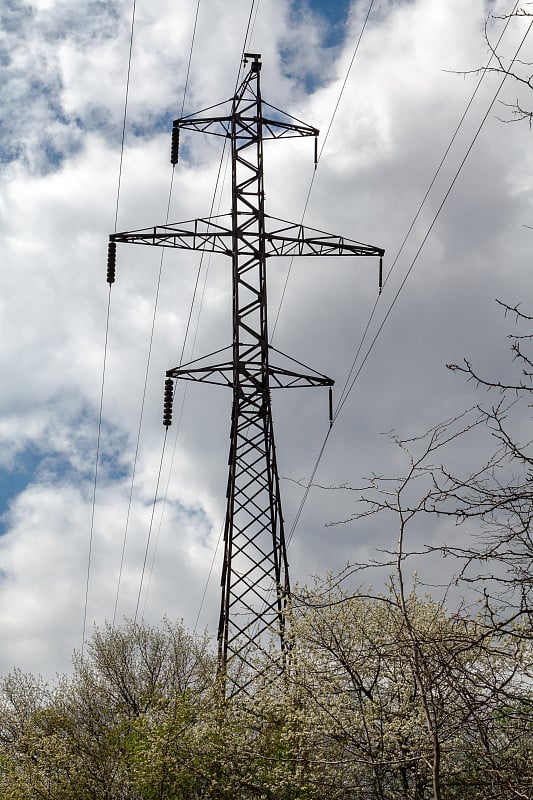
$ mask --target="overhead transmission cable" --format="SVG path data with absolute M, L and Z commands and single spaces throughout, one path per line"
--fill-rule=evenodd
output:
M 349 75 L 347 75 L 343 84 L 343 86 L 341 90 L 341 95 L 340 95 L 338 100 L 329 126 L 328 129 L 325 140 L 320 151 L 320 156 L 321 156 L 325 146 L 327 138 L 331 129 L 332 123 L 333 123 L 333 119 L 335 115 L 339 105 L 342 93 L 344 90 L 348 76 Z M 364 25 L 358 40 L 350 65 L 348 72 L 351 68 L 359 45 L 364 28 L 368 20 L 369 14 L 371 10 L 372 6 L 372 2 L 371 1 L 367 14 Z M 304 214 L 307 207 L 308 202 L 313 183 L 314 179 L 314 175 L 313 174 L 313 179 L 310 186 L 304 210 Z M 318 461 L 319 461 L 324 450 L 329 436 L 329 430 L 328 433 L 321 449 L 321 452 Z M 202 603 L 197 619 L 198 622 L 198 618 L 201 611 L 201 609 L 207 588 L 207 583 L 204 591 L 204 595 L 202 599 Z M 428 191 L 428 194 L 436 178 L 436 175 L 432 182 Z M 469 103 L 469 105 L 463 116 L 463 120 L 467 112 L 470 105 Z M 387 276 L 387 280 L 390 275 L 392 269 L 392 267 Z M 453 138 L 449 146 L 448 149 L 449 150 L 453 142 Z M 211 575 L 213 565 L 212 563 L 210 573 Z M 448 151 L 447 151 L 443 159 L 445 158 Z M 279 315 L 279 307 L 278 309 L 278 317 Z M 316 470 L 316 468 L 314 472 L 313 473 L 313 477 Z M 291 533 L 291 538 L 292 536 L 293 530 Z M 413 226 L 416 220 L 413 222 Z M 207 582 L 208 583 L 209 581 L 209 577 Z M 257 10 L 256 12 L 256 17 L 257 15 Z M 276 319 L 276 324 L 277 322 L 277 317 Z M 453 137 L 454 139 L 456 134 Z M 450 186 L 450 190 L 451 192 L 451 188 Z M 292 266 L 292 262 L 291 260 L 291 264 Z M 281 308 L 281 304 L 280 302 L 280 306 Z M 318 468 L 318 464 L 317 462 L 317 466 Z M 420 209 L 419 212 L 417 213 L 420 213 Z M 439 169 L 440 171 L 440 166 Z M 303 216 L 302 219 L 303 221 Z
M 103 414 L 103 405 L 109 332 L 111 293 L 112 283 L 109 282 L 105 331 L 105 339 L 102 371 L 98 426 L 91 515 L 88 557 L 84 606 L 82 633 L 81 658 L 83 659 L 85 646 L 88 604 L 94 532 L 94 528 L 99 459 L 100 455 Z M 134 34 L 136 7 L 136 0 L 133 0 L 129 44 L 127 73 L 122 128 L 119 165 L 114 220 L 114 232 L 117 232 L 119 202 L 120 198 L 127 114 Z
M 303 225 L 315 179 L 318 166 L 328 139 L 337 112 L 353 65 L 372 10 L 374 0 L 370 0 L 366 15 L 362 26 L 356 41 L 353 53 L 334 108 L 319 152 L 316 158 L 315 167 L 312 174 L 305 201 L 299 225 Z M 270 338 L 270 344 L 272 344 L 275 334 L 294 261 L 294 255 L 290 260 L 289 265 Z M 275 587 L 273 584 L 271 592 L 275 592 Z M 325 441 L 322 448 L 325 449 Z
M 402 290 L 405 285 L 440 214 L 488 117 L 501 91 L 511 69 L 518 57 L 521 49 L 533 25 L 533 20 L 529 25 L 516 51 L 514 56 L 497 89 L 451 182 L 415 255 L 396 293 L 393 298 L 381 323 L 368 348 L 359 368 L 344 393 L 343 399 L 338 405 L 333 417 L 332 426 L 328 429 L 307 484 L 288 538 L 288 544 L 291 541 L 298 523 L 323 454 L 333 426 L 344 406 L 349 395 L 353 388 L 355 383 L 368 359 L 397 301 Z
M 152 559 L 148 583 L 143 606 L 143 615 L 145 610 L 150 587 L 164 511 L 167 501 L 171 474 L 180 430 L 186 395 L 187 388 L 185 386 L 179 415 L 169 473 L 162 505 L 162 510 Z M 243 64 L 243 59 L 252 25 L 252 19 L 255 26 L 259 1 L 256 7 L 256 0 L 252 0 L 244 40 L 243 48 L 236 79 L 235 87 L 236 91 Z M 184 356 L 192 315 L 198 289 L 204 254 L 202 253 L 198 270 L 185 333 L 184 341 L 181 352 L 179 364 L 181 366 Z M 226 151 L 226 139 L 224 144 L 219 165 L 210 211 L 210 217 L 213 213 L 220 179 L 221 170 Z M 211 255 L 208 262 L 197 320 L 196 332 L 194 337 L 192 353 L 194 353 L 194 348 L 205 292 L 205 288 L 211 260 Z M 153 513 L 152 515 L 148 537 L 149 542 L 153 523 Z M 146 563 L 146 557 L 141 577 L 141 587 L 144 577 Z M 184 95 L 181 114 L 183 115 L 185 100 L 185 92 Z M 166 439 L 166 434 L 161 459 L 162 464 Z M 198 17 L 198 7 L 195 22 L 195 30 Z M 154 509 L 157 499 L 157 491 L 154 500 Z M 219 544 L 215 551 L 215 558 Z
M 249 31 L 249 35 L 250 47 L 253 37 L 259 9 L 261 0 L 257 0 L 256 6 L 255 7 L 255 11 L 251 25 L 252 26 L 248 26 Z M 245 45 L 244 49 L 247 50 L 246 43 L 246 38 L 245 40 Z M 248 38 L 248 32 L 247 35 Z
M 235 83 L 236 92 L 243 65 L 243 58 L 247 48 L 247 42 L 251 39 L 257 18 L 260 2 L 252 0 L 243 46 Z M 157 539 L 158 540 L 167 498 L 170 481 L 180 429 L 188 385 L 186 383 L 180 409 L 171 462 L 161 516 Z M 222 537 L 224 528 L 223 522 L 214 551 L 195 622 L 194 629 L 196 631 L 205 600 L 209 583 Z M 203 286 L 196 326 L 190 357 L 193 357 L 205 292 L 212 254 L 210 254 Z M 221 157 L 210 212 L 210 217 L 212 214 L 220 180 L 220 175 L 223 162 L 226 155 L 226 141 L 225 139 Z M 228 162 L 226 157 L 226 165 L 222 184 L 225 183 Z M 185 341 L 181 355 L 180 366 L 184 355 Z M 153 571 L 156 553 L 154 552 L 152 564 Z M 219 212 L 222 196 L 222 192 L 219 198 Z M 200 263 L 201 267 L 204 254 L 202 253 Z M 146 606 L 147 596 L 144 601 Z M 198 272 L 197 283 L 199 277 Z
M 85 647 L 88 603 L 92 556 L 96 501 L 96 493 L 98 477 L 98 468 L 100 451 L 103 414 L 103 406 L 106 366 L 108 344 L 110 312 L 111 290 L 111 285 L 109 285 L 108 293 L 105 332 L 105 339 L 103 360 L 101 378 L 101 386 L 98 424 L 93 489 L 90 529 L 85 591 L 82 633 L 81 656 L 83 661 Z
M 132 470 L 125 527 L 123 537 L 121 556 L 113 616 L 113 625 L 115 624 L 127 541 L 133 494 L 143 420 L 152 350 L 158 306 L 159 295 L 165 251 L 162 250 L 160 260 L 149 344 L 139 419 L 136 444 Z M 182 103 L 182 114 L 184 108 L 189 79 L 200 5 L 201 0 L 198 0 L 197 4 L 189 54 Z M 175 165 L 173 165 L 168 196 L 165 225 L 169 220 L 172 197 Z M 147 546 L 149 545 L 155 505 L 157 498 L 157 491 L 156 491 L 152 513 Z M 141 591 L 146 564 L 146 554 L 145 556 L 140 580 L 139 597 Z M 166 432 L 165 432 L 161 462 L 163 458 L 166 440 Z M 137 617 L 139 602 L 138 597 L 135 618 Z
M 442 157 L 433 177 L 421 201 L 414 217 L 406 233 L 382 284 L 382 289 L 385 287 L 401 255 L 409 237 L 415 225 L 444 164 L 482 83 L 510 22 L 511 17 L 518 5 L 519 0 L 517 0 L 507 19 L 489 59 L 486 65 L 481 71 L 480 77 Z M 374 317 L 381 295 L 380 293 L 376 298 L 356 352 L 350 369 L 338 401 L 338 407 L 343 404 L 344 396 L 350 381 L 369 329 Z
M 363 25 L 358 37 L 350 63 L 347 74 L 345 78 L 330 121 L 324 141 L 317 159 L 317 166 L 323 151 L 337 111 L 345 87 L 347 82 L 349 73 L 352 67 L 372 8 L 374 0 L 371 0 Z M 199 610 L 196 618 L 195 629 L 196 630 L 207 592 L 208 586 L 213 570 L 216 557 L 222 536 L 223 532 L 223 525 L 222 527 L 214 553 L 206 583 L 203 593 Z M 288 272 L 273 328 L 272 339 L 275 332 L 289 277 L 290 272 L 294 258 L 291 259 Z M 303 223 L 316 172 L 315 170 L 312 177 L 302 215 L 301 224 Z M 246 50 L 246 45 L 254 5 L 253 1 L 243 50 L 243 55 Z M 253 23 L 252 32 L 256 22 L 259 3 L 258 1 Z M 237 86 L 240 69 L 237 77 L 236 88 Z
M 396 293 L 393 298 L 381 323 L 357 371 L 336 410 L 334 418 L 339 414 L 362 369 L 374 347 L 377 340 L 411 272 L 414 267 L 423 248 L 439 216 L 476 141 L 495 103 L 508 75 L 507 71 L 503 77 L 498 89 L 491 102 L 470 144 L 434 217 Z M 527 30 L 510 65 L 509 69 L 513 66 L 532 26 L 533 20 Z
M 237 90 L 240 73 L 243 68 L 243 58 L 247 48 L 247 44 L 249 39 L 251 40 L 255 26 L 260 3 L 260 0 L 257 0 L 257 4 L 255 7 L 255 14 L 252 22 L 252 17 L 254 10 L 255 0 L 252 0 L 247 26 L 245 34 L 243 47 L 235 84 L 235 91 Z M 194 626 L 194 631 L 196 632 L 198 624 L 203 608 L 209 584 L 213 571 L 215 562 L 222 538 L 225 525 L 223 520 L 211 562 L 210 567 L 202 595 Z
M 164 439 L 159 466 L 156 485 L 152 507 L 149 529 L 145 549 L 141 577 L 139 585 L 134 618 L 135 623 L 137 620 L 144 577 L 148 556 L 151 534 L 154 518 L 160 480 L 161 478 L 168 428 L 165 428 Z
M 167 503 L 170 484 L 181 426 L 187 393 L 188 384 L 186 381 L 178 415 L 170 464 L 168 470 L 165 490 L 154 548 L 147 587 L 143 607 L 143 617 L 145 612 L 153 574 L 162 524 Z M 197 273 L 182 346 L 178 365 L 182 366 L 191 324 L 194 305 L 198 289 L 205 252 L 202 252 Z M 209 255 L 199 306 L 190 358 L 193 358 L 208 277 L 212 254 Z M 209 216 L 213 213 L 223 163 L 224 151 L 220 160 Z M 173 384 L 176 385 L 177 379 Z
M 333 111 L 319 152 L 317 158 L 308 189 L 301 217 L 301 226 L 303 224 L 314 183 L 317 169 L 329 136 L 335 118 L 353 65 L 363 36 L 375 0 L 371 0 L 362 26 L 358 36 L 350 62 L 344 79 Z M 271 335 L 271 342 L 273 341 L 278 322 L 281 309 L 285 296 L 294 260 L 292 255 L 289 265 L 277 311 Z

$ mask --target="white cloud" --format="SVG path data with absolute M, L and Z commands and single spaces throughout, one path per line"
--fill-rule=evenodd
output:
M 36 471 L 20 475 L 3 517 L 5 534 L 0 538 L 1 669 L 16 665 L 48 674 L 68 667 L 70 653 L 81 641 L 108 288 L 105 279 L 107 237 L 113 231 L 131 11 L 130 3 L 10 2 L 4 4 L 2 58 L 10 59 L 0 93 L 0 151 L 6 164 L 0 193 L 2 266 L 0 293 L 2 392 L 0 396 L 0 466 L 9 479 L 30 452 Z M 367 472 L 387 470 L 393 457 L 380 432 L 394 428 L 413 434 L 470 404 L 474 391 L 443 366 L 466 355 L 494 374 L 507 369 L 506 326 L 492 300 L 496 296 L 513 303 L 525 297 L 529 283 L 531 192 L 528 127 L 499 123 L 496 110 L 490 116 L 335 427 L 317 477 L 322 484 L 359 483 Z M 306 217 L 307 224 L 387 248 L 386 269 L 390 266 L 477 81 L 444 71 L 480 66 L 487 57 L 483 39 L 484 2 L 376 2 L 315 177 Z M 88 626 L 113 616 L 161 251 L 126 245 L 117 247 L 117 281 L 112 290 L 99 479 L 97 486 L 88 616 Z M 154 621 L 167 612 L 194 624 L 223 518 L 231 396 L 229 391 L 205 386 L 188 387 L 146 610 Z M 195 8 L 157 0 L 139 11 L 135 32 L 118 227 L 129 230 L 164 222 L 171 176 L 168 122 L 180 113 Z M 377 292 L 377 264 L 366 260 L 308 259 L 293 264 L 276 334 L 275 346 L 335 378 L 338 398 Z M 291 14 L 288 3 L 276 0 L 260 4 L 249 49 L 263 53 L 263 97 L 321 129 L 323 142 L 366 10 L 358 3 L 352 7 L 344 47 L 322 50 L 321 18 Z M 161 453 L 164 370 L 178 364 L 200 258 L 171 251 L 164 258 L 118 610 L 118 616 L 134 614 Z M 250 4 L 203 0 L 200 11 L 185 112 L 231 97 Z M 293 578 L 304 582 L 309 572 L 334 570 L 370 551 L 369 537 L 390 535 L 362 525 L 324 528 L 326 521 L 349 515 L 353 497 L 312 490 L 289 551 Z M 327 397 L 323 391 L 301 391 L 273 394 L 280 472 L 291 479 L 307 478 L 327 428 Z M 182 137 L 182 157 L 174 175 L 171 221 L 208 215 L 221 150 L 219 141 L 191 133 Z M 290 141 L 265 146 L 268 213 L 299 221 L 313 171 L 311 142 Z M 371 337 L 406 273 L 495 90 L 497 79 L 488 77 L 381 298 Z M 203 260 L 200 284 L 207 278 L 194 358 L 231 342 L 229 260 Z M 271 324 L 275 317 L 288 263 L 269 261 Z M 199 625 L 217 618 L 220 549 Z M 302 490 L 288 479 L 281 484 L 288 529 L 297 510 Z M 505 38 L 507 52 L 514 51 L 525 23 L 513 21 Z M 172 427 L 161 482 L 165 488 L 176 427 Z M 157 504 L 148 564 L 158 537 L 161 503 Z M 229 211 L 228 174 L 220 212 Z M 512 103 L 517 88 L 509 84 L 502 97 Z M 198 299 L 190 330 L 197 329 Z

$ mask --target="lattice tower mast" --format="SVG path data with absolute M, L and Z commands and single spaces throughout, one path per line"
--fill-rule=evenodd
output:
M 219 116 L 189 115 L 173 121 L 171 163 L 177 164 L 180 130 L 189 130 L 227 137 L 231 143 L 232 179 L 232 214 L 111 235 L 108 254 L 108 282 L 114 281 L 116 242 L 122 242 L 221 253 L 232 258 L 232 296 L 233 338 L 232 346 L 166 372 L 164 425 L 171 423 L 174 380 L 184 379 L 228 386 L 233 391 L 220 613 L 218 632 L 219 670 L 230 694 L 245 687 L 253 673 L 258 650 L 263 650 L 268 634 L 274 632 L 279 636 L 281 668 L 289 649 L 285 626 L 285 612 L 290 593 L 289 574 L 271 408 L 271 388 L 330 386 L 330 393 L 333 380 L 302 365 L 269 346 L 267 319 L 267 259 L 274 256 L 316 255 L 379 257 L 381 284 L 382 249 L 265 215 L 264 197 L 263 140 L 305 136 L 315 137 L 315 162 L 318 131 L 262 101 L 260 83 L 261 55 L 247 53 L 243 59 L 249 70 L 232 99 L 219 106 L 230 105 L 229 113 Z M 231 361 L 218 360 L 223 353 L 231 349 Z M 275 115 L 264 116 L 265 107 Z M 279 360 L 275 366 L 270 356 Z

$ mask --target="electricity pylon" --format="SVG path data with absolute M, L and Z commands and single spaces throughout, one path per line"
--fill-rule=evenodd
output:
M 219 116 L 189 115 L 173 121 L 171 163 L 178 162 L 179 134 L 183 129 L 226 137 L 231 143 L 232 183 L 232 214 L 110 235 L 108 281 L 113 281 L 116 243 L 121 242 L 220 253 L 232 258 L 233 342 L 229 347 L 166 372 L 164 425 L 171 423 L 173 386 L 176 378 L 228 386 L 233 392 L 220 616 L 218 631 L 218 664 L 229 695 L 246 687 L 253 671 L 258 650 L 263 650 L 268 635 L 275 631 L 280 641 L 279 665 L 282 669 L 290 646 L 285 628 L 285 613 L 290 591 L 289 574 L 271 408 L 271 388 L 330 386 L 333 380 L 298 363 L 273 348 L 268 341 L 267 310 L 267 259 L 276 256 L 374 256 L 382 260 L 383 249 L 275 218 L 264 214 L 263 140 L 305 136 L 315 137 L 315 164 L 318 131 L 262 101 L 260 83 L 261 55 L 249 53 L 243 58 L 249 69 L 233 98 L 221 104 L 228 112 Z M 224 350 L 231 350 L 231 358 L 224 361 Z

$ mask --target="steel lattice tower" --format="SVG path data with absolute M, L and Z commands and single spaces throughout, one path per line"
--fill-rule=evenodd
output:
M 247 686 L 258 649 L 263 649 L 268 633 L 275 632 L 280 639 L 280 667 L 284 664 L 289 642 L 285 632 L 285 611 L 290 592 L 289 574 L 271 408 L 271 388 L 333 386 L 333 380 L 310 369 L 302 374 L 302 365 L 269 346 L 267 320 L 267 259 L 276 256 L 378 256 L 381 270 L 382 249 L 268 216 L 264 207 L 263 140 L 318 135 L 319 131 L 266 104 L 261 98 L 259 54 L 245 54 L 244 61 L 249 69 L 233 98 L 221 104 L 229 113 L 218 116 L 190 115 L 173 121 L 171 163 L 177 164 L 180 131 L 187 130 L 222 136 L 230 140 L 232 169 L 232 214 L 110 235 L 108 281 L 113 282 L 116 242 L 120 242 L 221 253 L 231 258 L 233 297 L 233 341 L 231 346 L 190 363 L 167 371 L 164 424 L 170 425 L 173 383 L 177 378 L 229 386 L 233 392 L 220 616 L 218 630 L 219 670 L 227 682 L 228 694 Z M 224 361 L 223 353 L 231 350 L 231 360 Z M 266 106 L 272 116 L 263 115 Z

